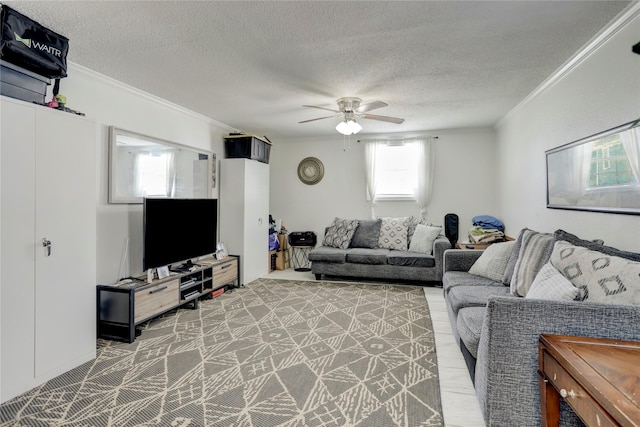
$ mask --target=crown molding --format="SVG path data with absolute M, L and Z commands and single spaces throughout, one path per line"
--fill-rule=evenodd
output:
M 631 21 L 640 16 L 640 1 L 634 1 L 631 5 L 615 18 L 603 29 L 574 55 L 513 108 L 508 112 L 496 123 L 495 128 L 500 128 L 508 118 L 514 114 L 528 103 L 539 95 L 552 87 L 587 59 L 601 47 L 627 26 Z
M 235 128 L 199 113 L 193 111 L 174 103 L 141 90 L 88 68 L 73 62 L 69 61 L 67 66 L 74 71 L 116 88 L 145 99 L 161 106 L 192 117 L 227 131 L 231 132 L 235 131 Z

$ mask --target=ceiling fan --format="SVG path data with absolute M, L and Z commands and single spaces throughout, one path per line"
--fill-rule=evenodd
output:
M 345 135 L 350 135 L 358 132 L 363 128 L 356 122 L 356 118 L 368 119 L 400 124 L 404 122 L 404 119 L 400 118 L 370 114 L 365 113 L 367 112 L 376 109 L 388 106 L 385 102 L 375 101 L 365 104 L 361 104 L 362 100 L 356 97 L 344 97 L 337 100 L 338 110 L 319 106 L 303 105 L 303 107 L 315 108 L 330 111 L 337 114 L 301 121 L 298 123 L 304 123 L 331 118 L 339 117 L 343 116 L 343 120 L 337 125 L 336 130 Z

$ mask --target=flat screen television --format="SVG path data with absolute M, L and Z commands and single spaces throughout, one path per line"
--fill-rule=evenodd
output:
M 180 263 L 202 256 L 215 253 L 217 240 L 217 199 L 186 199 L 164 198 L 145 198 L 143 205 L 143 270 Z

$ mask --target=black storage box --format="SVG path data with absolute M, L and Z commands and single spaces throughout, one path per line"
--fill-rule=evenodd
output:
M 307 231 L 303 232 L 291 232 L 288 238 L 290 246 L 303 247 L 313 247 L 317 244 L 316 234 L 311 231 Z
M 50 79 L 47 78 L 13 64 L 0 60 L 0 94 L 6 96 L 29 102 L 35 102 L 44 105 L 47 87 L 50 83 Z
M 1 35 L 0 44 L 0 58 L 13 64 L 50 79 L 59 79 L 67 76 L 66 70 L 67 66 L 66 58 L 69 50 L 69 41 L 66 37 L 54 32 L 28 17 L 5 5 L 1 5 L 0 14 Z
M 252 135 L 229 135 L 224 137 L 225 141 L 226 158 L 244 158 L 256 160 L 268 164 L 270 155 L 271 143 L 265 139 Z

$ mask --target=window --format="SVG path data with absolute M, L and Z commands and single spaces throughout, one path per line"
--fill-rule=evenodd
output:
M 615 134 L 601 139 L 595 142 L 592 147 L 589 177 L 587 189 L 596 189 L 608 187 L 630 185 L 635 185 L 639 184 L 635 176 L 621 138 L 619 134 Z
M 417 187 L 418 175 L 417 171 L 418 159 L 418 155 L 417 144 L 411 143 L 404 144 L 380 145 L 377 148 L 375 165 L 376 195 L 376 200 L 387 199 L 408 199 L 415 200 L 415 191 Z
M 138 186 L 138 194 L 142 194 L 146 197 L 171 197 L 173 188 L 173 164 L 174 158 L 172 153 L 166 152 L 161 153 L 142 153 L 137 156 L 136 177 L 136 182 Z

